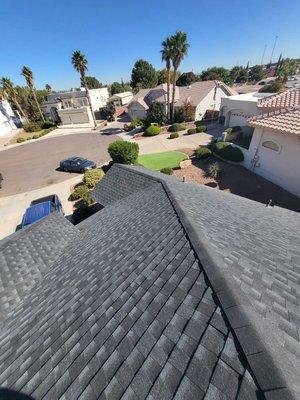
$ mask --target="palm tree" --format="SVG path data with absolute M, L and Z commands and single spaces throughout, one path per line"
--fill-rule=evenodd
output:
M 73 52 L 72 58 L 71 60 L 74 67 L 79 73 L 81 77 L 81 85 L 85 88 L 87 100 L 88 100 L 89 107 L 92 115 L 94 124 L 94 128 L 98 127 L 97 126 L 97 123 L 95 117 L 92 107 L 91 100 L 89 94 L 87 85 L 86 80 L 86 76 L 87 66 L 88 62 L 84 54 L 83 54 L 78 50 L 77 50 Z
M 169 121 L 170 117 L 170 88 L 171 70 L 171 66 L 172 46 L 172 41 L 170 37 L 167 37 L 162 43 L 162 47 L 161 53 L 162 57 L 162 61 L 165 61 L 168 76 L 167 81 L 167 118 Z
M 181 62 L 185 56 L 186 56 L 188 51 L 189 45 L 187 41 L 187 36 L 186 32 L 178 31 L 170 38 L 171 42 L 171 57 L 173 68 L 173 80 L 172 103 L 171 118 L 173 121 L 174 117 L 174 111 L 175 95 L 176 81 L 176 77 L 177 71 Z
M 32 93 L 37 106 L 38 111 L 41 117 L 42 121 L 45 121 L 45 119 L 42 112 L 39 104 L 37 98 L 36 94 L 36 90 L 34 86 L 34 80 L 32 71 L 28 67 L 24 66 L 23 66 L 21 74 L 25 78 L 26 82 Z
M 28 118 L 26 114 L 23 110 L 18 101 L 17 98 L 16 92 L 14 86 L 12 82 L 9 78 L 2 77 L 1 81 L 1 85 L 3 89 L 7 95 L 16 106 L 18 109 L 23 118 L 28 122 Z
M 45 85 L 45 89 L 46 89 L 48 93 L 51 93 L 52 89 L 50 85 L 48 84 Z

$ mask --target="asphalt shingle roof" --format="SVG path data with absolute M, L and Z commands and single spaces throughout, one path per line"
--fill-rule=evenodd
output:
M 281 357 L 280 364 L 274 363 L 276 355 L 263 339 L 271 340 L 271 345 L 293 363 L 292 350 L 282 344 L 292 334 L 279 326 L 279 315 L 289 315 L 289 324 L 299 330 L 295 301 L 297 290 L 299 248 L 295 231 L 299 219 L 297 214 L 266 208 L 259 204 L 209 188 L 180 182 L 172 178 L 138 168 L 114 165 L 96 188 L 93 196 L 104 208 L 84 222 L 80 230 L 80 237 L 74 239 L 54 261 L 34 287 L 6 319 L 0 331 L 0 385 L 32 395 L 36 399 L 186 399 L 225 400 L 290 399 L 297 370 L 291 371 Z M 282 309 L 277 309 L 270 315 L 273 305 L 281 305 Z M 280 345 L 273 340 L 273 333 L 279 336 Z

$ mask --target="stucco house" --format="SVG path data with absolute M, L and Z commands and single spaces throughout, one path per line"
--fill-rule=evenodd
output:
M 133 93 L 130 91 L 126 91 L 128 92 L 117 93 L 111 96 L 108 100 L 110 102 L 115 102 L 113 103 L 117 106 L 123 106 L 128 104 L 133 98 Z
M 60 121 L 64 124 L 66 123 L 71 124 L 92 122 L 92 117 L 89 110 L 87 96 L 84 88 L 81 88 L 65 92 L 56 92 L 49 94 L 47 100 L 43 103 L 42 108 L 45 117 L 56 121 Z M 103 108 L 107 103 L 109 96 L 107 87 L 96 89 L 88 90 L 91 101 L 93 111 L 97 119 L 97 114 L 100 108 Z
M 12 109 L 8 101 L 3 98 L 2 100 L 0 97 L 0 136 L 4 136 L 13 130 L 14 130 L 21 126 L 21 120 L 19 116 L 15 114 L 15 113 Z
M 260 115 L 248 118 L 247 122 L 254 130 L 249 149 L 242 149 L 245 157 L 244 164 L 247 168 L 282 187 L 295 195 L 300 196 L 300 93 L 300 89 L 292 89 L 280 94 L 276 94 L 259 100 L 257 106 L 260 111 Z
M 222 82 L 211 80 L 213 81 L 204 81 L 196 82 L 188 86 L 184 86 L 182 87 L 176 86 L 175 91 L 175 109 L 180 107 L 187 103 L 192 104 L 195 108 L 195 120 L 202 120 L 207 110 L 218 111 L 220 108 L 222 97 L 228 97 L 237 94 L 234 90 L 229 87 Z M 164 104 L 165 108 L 167 108 L 167 84 L 165 83 L 154 88 L 146 89 L 141 89 L 132 99 L 128 106 L 128 113 L 131 118 L 145 118 L 150 105 L 154 102 L 159 102 Z M 172 98 L 172 85 L 170 85 L 170 103 Z

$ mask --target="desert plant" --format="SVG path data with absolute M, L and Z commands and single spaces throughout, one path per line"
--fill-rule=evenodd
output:
M 173 173 L 173 169 L 169 167 L 164 167 L 166 168 L 162 168 L 160 171 L 160 172 L 165 174 L 168 175 L 172 175 Z
M 21 143 L 25 141 L 26 139 L 24 137 L 20 136 L 21 137 L 18 137 L 16 141 L 18 142 L 16 143 Z
M 179 133 L 178 132 L 174 132 L 170 134 L 169 139 L 174 139 L 179 137 Z
M 200 146 L 195 150 L 196 158 L 201 159 L 205 159 L 210 157 L 212 153 L 210 149 L 207 147 L 204 146 Z
M 143 136 L 154 136 L 158 135 L 161 131 L 161 127 L 158 125 L 156 124 L 152 124 L 146 128 L 143 134 Z
M 204 132 L 208 129 L 207 128 L 206 125 L 198 125 L 196 129 L 197 133 Z
M 187 130 L 187 135 L 191 135 L 196 133 L 196 128 L 191 128 Z
M 119 140 L 117 140 L 109 145 L 108 148 L 108 152 L 113 161 L 114 162 L 124 164 L 135 164 L 137 160 L 139 151 L 139 147 L 137 143 L 133 143 L 125 141 Z
M 87 186 L 88 188 L 92 188 L 103 178 L 104 174 L 103 170 L 101 169 L 92 169 L 94 170 L 89 170 L 84 173 L 83 180 L 83 184 Z
M 227 142 L 215 142 L 210 144 L 210 147 L 213 152 L 218 155 L 222 158 L 226 160 L 236 162 L 240 162 L 244 160 L 244 156 L 242 152 L 239 148 L 232 146 L 231 143 Z
M 217 179 L 221 171 L 220 165 L 218 163 L 214 163 L 209 166 L 207 173 L 208 176 L 214 179 Z
M 39 123 L 37 122 L 29 122 L 31 123 L 24 124 L 23 127 L 24 131 L 27 132 L 33 132 L 40 131 L 41 129 L 41 127 Z
M 178 132 L 186 129 L 185 125 L 177 123 L 176 123 L 172 125 L 168 128 L 169 133 L 170 132 Z

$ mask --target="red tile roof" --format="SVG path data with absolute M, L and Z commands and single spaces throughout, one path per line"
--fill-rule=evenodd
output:
M 300 89 L 292 89 L 286 91 L 282 93 L 274 94 L 274 95 L 258 100 L 257 107 L 264 112 L 265 111 L 272 111 L 285 109 L 299 107 L 300 105 Z
M 247 120 L 249 125 L 253 127 L 260 127 L 265 128 L 279 132 L 287 133 L 291 133 L 295 134 L 300 135 L 300 107 L 297 108 L 284 110 L 282 111 L 275 111 L 271 113 L 266 114 L 266 113 L 259 116 L 251 117 Z

